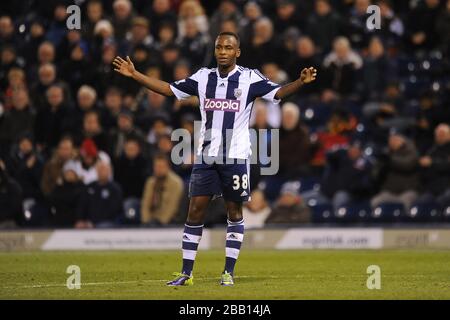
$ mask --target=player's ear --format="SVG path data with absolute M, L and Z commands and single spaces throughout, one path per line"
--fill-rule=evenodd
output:
M 236 55 L 236 57 L 240 57 L 241 53 L 241 52 L 240 48 L 237 48 Z

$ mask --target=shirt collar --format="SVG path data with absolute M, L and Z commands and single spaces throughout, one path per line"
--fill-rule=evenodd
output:
M 234 69 L 233 70 L 229 72 L 227 76 L 223 78 L 220 75 L 220 73 L 218 67 L 216 68 L 216 72 L 218 79 L 226 80 L 227 79 L 231 76 L 236 72 L 238 71 L 239 66 L 236 64 Z

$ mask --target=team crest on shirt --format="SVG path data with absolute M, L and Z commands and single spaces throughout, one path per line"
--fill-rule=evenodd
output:
M 242 89 L 238 88 L 235 88 L 234 90 L 234 94 L 235 98 L 239 99 L 238 98 L 242 95 Z

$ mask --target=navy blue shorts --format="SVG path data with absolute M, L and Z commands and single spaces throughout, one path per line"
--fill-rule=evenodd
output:
M 245 163 L 223 164 L 219 164 L 215 163 L 211 164 L 204 163 L 198 164 L 194 164 L 190 180 L 189 189 L 189 197 L 210 195 L 215 196 L 223 196 L 225 200 L 229 201 L 240 202 L 249 201 L 250 193 L 250 175 L 249 162 L 247 159 Z

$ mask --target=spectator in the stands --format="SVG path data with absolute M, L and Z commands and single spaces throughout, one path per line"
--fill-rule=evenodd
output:
M 388 49 L 393 48 L 399 48 L 402 43 L 403 36 L 405 31 L 405 27 L 403 21 L 397 14 L 394 10 L 392 6 L 393 1 L 387 0 L 379 0 L 375 3 L 380 7 L 381 21 L 381 28 L 375 31 L 375 35 L 376 34 L 381 37 L 383 41 Z
M 118 220 L 123 212 L 123 208 L 122 191 L 120 187 L 116 182 L 112 181 L 112 171 L 111 166 L 108 162 L 100 161 L 95 165 L 95 169 L 97 172 L 98 180 L 93 182 L 86 186 L 77 207 L 77 221 L 75 227 L 78 228 L 111 228 L 116 226 Z
M 312 65 L 316 66 L 319 73 L 321 72 L 321 62 L 319 57 L 316 51 L 315 45 L 311 38 L 307 36 L 303 36 L 298 39 L 296 43 L 295 54 L 288 58 L 285 63 L 285 68 L 288 73 L 289 77 L 291 81 L 297 79 L 299 75 L 299 71 Z M 319 85 L 312 83 L 311 86 L 306 86 L 302 88 L 301 92 L 298 92 L 299 95 L 303 95 L 314 94 L 319 93 L 321 89 Z
M 44 162 L 42 158 L 35 148 L 33 139 L 31 134 L 22 133 L 17 139 L 17 143 L 12 147 L 10 156 L 6 162 L 7 169 L 11 177 L 15 179 L 21 187 L 23 197 L 26 201 L 28 199 L 36 201 L 40 201 L 42 198 L 42 193 L 40 188 L 40 184 L 42 176 Z
M 14 23 L 11 17 L 7 15 L 4 15 L 0 16 L 0 48 L 6 45 L 16 46 L 17 45 L 17 41 L 15 37 L 15 28 Z
M 372 171 L 374 164 L 374 160 L 363 153 L 362 147 L 360 141 L 355 140 L 347 147 L 334 149 L 327 153 L 327 160 L 323 178 L 321 191 L 332 203 L 335 210 L 352 202 L 358 202 L 368 198 L 373 190 L 373 182 Z
M 172 222 L 178 213 L 179 205 L 183 191 L 183 183 L 180 177 L 171 170 L 169 160 L 165 155 L 158 154 L 154 158 L 153 171 L 153 175 L 147 179 L 143 193 L 141 205 L 141 220 L 143 224 L 156 225 L 166 225 Z
M 147 152 L 148 148 L 144 146 L 145 141 L 145 137 L 142 131 L 134 125 L 134 117 L 132 113 L 128 110 L 124 109 L 119 114 L 117 120 L 117 127 L 110 131 L 111 155 L 113 158 L 117 158 L 121 156 L 124 151 L 124 145 L 127 137 L 133 137 L 139 140 L 144 153 Z
M 17 139 L 20 134 L 33 131 L 35 120 L 35 113 L 30 104 L 28 93 L 25 89 L 19 89 L 12 92 L 12 108 L 3 115 L 3 120 L 0 124 L 0 140 L 2 144 L 1 149 L 11 145 Z
M 264 196 L 264 193 L 260 190 L 257 189 L 251 192 L 251 201 L 244 203 L 243 210 L 243 217 L 245 221 L 245 225 L 247 229 L 252 228 L 262 228 L 265 224 L 266 219 L 271 214 L 271 209 L 269 205 Z
M 103 19 L 104 19 L 104 10 L 103 5 L 101 0 L 92 0 L 87 3 L 86 10 L 86 19 L 83 19 L 82 22 L 83 26 L 82 27 L 83 37 L 90 41 L 94 40 L 94 31 L 97 23 Z
M 82 193 L 84 190 L 84 185 L 77 175 L 77 167 L 75 161 L 69 160 L 64 166 L 62 170 L 62 180 L 61 184 L 57 185 L 48 196 L 48 201 L 50 209 L 50 224 L 54 227 L 61 227 L 70 228 L 74 227 L 77 220 L 77 207 L 80 201 Z
M 104 131 L 100 122 L 99 115 L 97 111 L 92 110 L 84 113 L 83 124 L 83 128 L 81 142 L 85 139 L 92 139 L 99 150 L 104 151 L 108 153 L 110 152 L 110 146 L 109 137 L 105 131 Z
M 80 158 L 76 163 L 77 167 L 77 173 L 78 175 L 85 185 L 87 185 L 98 180 L 98 171 L 96 167 L 98 163 L 103 162 L 110 165 L 111 164 L 111 160 L 107 153 L 101 150 L 99 150 L 95 143 L 92 139 L 86 138 L 82 143 L 79 150 Z
M 450 109 L 447 105 L 440 103 L 437 94 L 431 91 L 427 91 L 422 93 L 419 99 L 419 109 L 416 118 L 415 130 L 414 134 L 416 143 L 418 148 L 422 153 L 426 151 L 429 146 L 433 144 L 434 136 L 434 128 L 440 123 L 450 123 Z
M 59 141 L 58 146 L 52 155 L 50 159 L 45 163 L 42 177 L 41 186 L 42 191 L 45 196 L 47 196 L 54 190 L 56 186 L 61 185 L 63 181 L 62 169 L 67 161 L 75 159 L 77 155 L 77 151 L 74 146 L 74 143 L 71 137 L 65 136 Z
M 130 0 L 115 0 L 113 3 L 113 12 L 112 21 L 118 42 L 124 40 L 127 33 L 130 29 L 132 20 L 134 16 L 133 10 L 133 6 Z
M 0 87 L 3 91 L 7 85 L 7 76 L 9 72 L 12 68 L 23 68 L 23 63 L 18 59 L 15 48 L 6 44 L 4 47 L 0 48 L 1 52 L 0 60 Z
M 365 58 L 362 70 L 363 77 L 362 81 L 363 85 L 361 87 L 363 96 L 369 99 L 379 99 L 382 95 L 387 84 L 390 73 L 390 69 L 391 67 L 385 53 L 385 49 L 381 39 L 377 37 L 373 37 L 370 41 L 368 49 L 368 54 Z
M 13 179 L 8 175 L 4 162 L 0 158 L 0 229 L 7 229 L 14 228 L 20 220 L 23 212 L 22 201 L 22 191 L 19 184 Z
M 283 184 L 281 190 L 280 195 L 276 201 L 272 211 L 266 220 L 266 224 L 279 223 L 287 224 L 292 223 L 307 223 L 311 221 L 310 214 L 311 216 L 310 210 L 303 201 L 299 192 L 300 182 L 287 182 Z
M 43 109 L 47 101 L 46 95 L 47 89 L 57 81 L 56 70 L 55 64 L 47 63 L 41 65 L 38 70 L 38 78 L 36 82 L 32 81 L 31 90 L 31 100 L 33 101 L 34 105 L 38 111 Z
M 88 53 L 87 43 L 79 43 L 70 44 L 68 48 L 68 53 L 61 65 L 60 72 L 61 78 L 70 85 L 71 92 L 75 92 L 83 85 L 88 84 L 92 85 L 93 73 L 93 66 L 87 57 Z
M 280 63 L 279 50 L 280 50 L 279 46 L 276 42 L 273 25 L 272 21 L 268 17 L 264 17 L 257 20 L 254 24 L 254 31 L 252 40 L 248 43 L 244 43 L 241 45 L 242 49 L 239 63 L 250 68 L 256 68 L 261 66 L 265 62 L 275 62 Z
M 381 160 L 382 164 L 380 180 L 380 192 L 371 199 L 372 208 L 386 202 L 397 202 L 403 204 L 405 209 L 409 210 L 411 206 L 418 197 L 419 180 L 418 161 L 419 159 L 417 150 L 413 142 L 399 133 L 394 132 L 389 136 L 388 145 L 388 149 Z
M 161 28 L 165 24 L 169 24 L 176 27 L 177 21 L 177 17 L 176 13 L 172 10 L 171 5 L 171 0 L 154 0 L 152 4 L 152 8 L 149 13 L 148 17 L 152 25 L 152 29 L 151 27 L 153 37 L 157 37 Z
M 210 19 L 210 27 L 209 29 L 210 39 L 215 39 L 219 33 L 220 27 L 222 22 L 230 19 L 234 20 L 237 25 L 242 19 L 242 15 L 237 5 L 236 1 L 232 0 L 221 0 L 218 8 L 212 15 Z
M 353 0 L 353 6 L 350 10 L 345 20 L 344 25 L 344 32 L 348 37 L 353 46 L 357 49 L 362 49 L 368 45 L 370 31 L 367 27 L 367 22 L 370 15 L 366 8 L 371 4 L 371 0 Z
M 280 144 L 279 148 L 280 164 L 280 169 L 279 174 L 286 178 L 293 178 L 308 174 L 309 170 L 309 162 L 312 156 L 311 152 L 312 148 L 309 136 L 308 128 L 300 121 L 300 108 L 295 104 L 288 102 L 282 105 L 282 116 L 280 132 Z
M 70 122 L 70 128 L 69 126 L 70 133 L 75 136 L 79 136 L 83 129 L 83 122 L 85 114 L 90 111 L 98 111 L 100 114 L 100 121 L 104 120 L 103 119 L 103 115 L 107 111 L 99 107 L 98 95 L 96 91 L 93 87 L 86 85 L 82 85 L 79 89 L 77 93 L 77 101 L 75 109 L 71 110 L 70 115 L 68 118 L 68 122 Z M 79 141 L 76 142 L 80 143 Z
M 440 38 L 439 45 L 439 49 L 448 57 L 450 54 L 450 0 L 447 0 L 445 8 L 439 15 L 436 22 L 436 31 Z
M 12 108 L 12 97 L 14 93 L 19 90 L 27 90 L 27 83 L 25 73 L 23 69 L 17 68 L 11 68 L 9 71 L 7 76 L 8 82 L 7 86 L 3 92 L 0 92 L 0 98 L 3 100 L 5 109 L 8 110 Z
M 245 4 L 244 9 L 244 17 L 242 21 L 242 27 L 241 34 L 242 32 L 241 41 L 245 43 L 249 42 L 253 36 L 253 26 L 256 21 L 263 16 L 262 8 L 258 2 L 254 1 L 250 1 Z
M 66 124 L 68 119 L 67 117 L 69 113 L 69 107 L 66 103 L 65 100 L 63 87 L 55 84 L 48 88 L 46 94 L 47 102 L 44 108 L 38 111 L 36 118 L 35 133 L 36 141 L 38 148 L 46 154 L 50 154 L 52 149 L 57 145 L 60 140 L 61 136 L 65 133 L 68 128 Z
M 410 11 L 407 17 L 407 24 L 408 26 L 406 35 L 408 39 L 408 44 L 413 51 L 420 50 L 432 50 L 437 46 L 439 38 L 436 28 L 436 23 L 440 10 L 440 0 L 424 0 L 418 4 L 415 8 Z
M 303 27 L 304 23 L 300 15 L 301 10 L 298 10 L 297 5 L 298 7 L 298 1 L 290 0 L 278 0 L 276 7 L 276 15 L 274 19 L 274 29 L 277 34 L 280 34 L 290 27 Z
M 331 49 L 331 45 L 333 41 L 340 33 L 342 29 L 342 25 L 341 18 L 336 10 L 333 10 L 332 6 L 329 0 L 319 0 L 315 2 L 315 6 L 314 13 L 308 17 L 306 32 L 314 41 L 317 46 L 318 52 L 325 53 Z
M 193 17 L 184 21 L 185 33 L 183 37 L 179 38 L 179 42 L 181 53 L 184 57 L 189 58 L 189 60 L 192 65 L 192 69 L 198 69 L 202 67 L 206 62 L 207 54 L 209 49 L 209 44 L 208 40 L 198 29 L 196 22 Z
M 363 62 L 359 54 L 351 48 L 349 40 L 345 37 L 337 37 L 333 44 L 333 51 L 327 55 L 323 63 L 324 71 L 322 75 L 324 79 L 322 83 L 324 84 L 325 88 L 330 89 L 340 94 L 345 95 L 352 93 L 356 85 L 358 71 L 363 66 Z
M 192 18 L 196 25 L 198 31 L 204 35 L 207 35 L 209 30 L 209 23 L 208 18 L 205 13 L 200 1 L 196 0 L 184 0 L 180 5 L 178 15 L 178 33 L 179 37 L 183 38 L 186 34 L 186 21 Z
M 66 5 L 63 3 L 59 3 L 55 6 L 52 19 L 46 33 L 46 37 L 54 46 L 58 46 L 64 37 L 68 30 L 66 23 L 66 18 L 67 20 L 68 13 L 66 9 Z
M 104 99 L 104 103 L 106 110 L 104 119 L 103 124 L 105 131 L 108 132 L 113 129 L 117 127 L 117 120 L 123 106 L 123 102 L 122 91 L 117 87 L 112 86 L 107 89 Z
M 124 145 L 124 150 L 120 157 L 114 162 L 114 179 L 122 188 L 125 201 L 130 198 L 141 199 L 145 182 L 151 170 L 150 165 L 142 153 L 142 147 L 141 145 L 142 141 L 138 138 L 131 135 L 126 138 Z
M 435 132 L 435 141 L 433 147 L 432 145 L 428 152 L 419 159 L 422 181 L 421 186 L 421 190 L 423 193 L 419 200 L 422 201 L 429 201 L 435 199 L 440 206 L 450 205 L 450 125 L 443 123 L 436 127 Z

